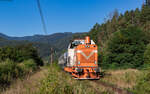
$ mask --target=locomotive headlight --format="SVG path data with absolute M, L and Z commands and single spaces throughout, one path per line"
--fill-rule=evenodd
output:
M 90 48 L 90 46 L 85 46 L 85 48 Z

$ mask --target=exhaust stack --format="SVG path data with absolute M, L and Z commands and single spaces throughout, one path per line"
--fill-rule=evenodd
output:
M 91 44 L 91 41 L 89 36 L 86 36 L 85 39 L 85 44 Z

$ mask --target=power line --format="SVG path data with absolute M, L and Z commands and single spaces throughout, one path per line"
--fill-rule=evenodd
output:
M 44 30 L 45 35 L 48 35 L 45 21 L 43 13 L 40 2 L 40 0 L 37 0 L 37 4 L 39 11 L 42 23 L 43 27 L 43 32 Z M 48 63 L 51 63 L 52 65 L 53 61 L 53 56 L 54 50 L 51 46 L 50 53 L 51 53 L 50 56 L 50 60 L 48 60 Z M 46 39 L 49 45 L 49 41 L 47 36 Z
M 37 4 L 39 11 L 41 19 L 41 21 L 43 26 L 43 30 L 46 35 L 48 35 L 46 25 L 43 13 L 40 2 L 40 0 L 37 0 Z

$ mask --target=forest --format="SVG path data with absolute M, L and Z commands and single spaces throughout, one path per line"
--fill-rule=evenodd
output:
M 138 9 L 138 8 L 135 10 L 127 11 L 123 14 L 118 13 L 118 12 L 116 9 L 111 16 L 102 24 L 100 24 L 96 23 L 93 27 L 88 34 L 96 43 L 99 47 L 100 65 L 105 68 L 137 68 L 149 66 L 149 55 L 148 57 L 150 38 L 150 7 L 146 5 L 143 5 L 141 9 Z
M 117 9 L 111 14 L 109 16 L 106 21 L 102 24 L 96 23 L 93 27 L 88 34 L 83 35 L 83 36 L 88 35 L 94 40 L 99 47 L 99 64 L 101 68 L 106 69 L 127 69 L 129 68 L 141 70 L 141 71 L 146 70 L 146 72 L 144 71 L 142 75 L 142 77 L 138 82 L 137 80 L 137 84 L 134 89 L 135 94 L 149 94 L 150 90 L 150 88 L 148 84 L 150 83 L 150 75 L 149 77 L 150 69 L 150 6 L 148 5 L 143 5 L 141 9 L 137 8 L 136 10 L 127 11 L 123 14 L 118 13 Z M 143 87 L 148 87 L 146 88 Z

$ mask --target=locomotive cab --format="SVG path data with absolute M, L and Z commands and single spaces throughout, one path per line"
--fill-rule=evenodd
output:
M 70 43 L 68 47 L 67 58 L 67 63 L 65 67 L 64 66 L 64 70 L 72 74 L 72 76 L 76 79 L 99 79 L 99 73 L 100 73 L 98 65 L 98 55 L 97 46 L 94 42 L 94 41 L 89 39 L 91 38 L 87 36 L 85 39 L 76 39 L 72 42 Z

